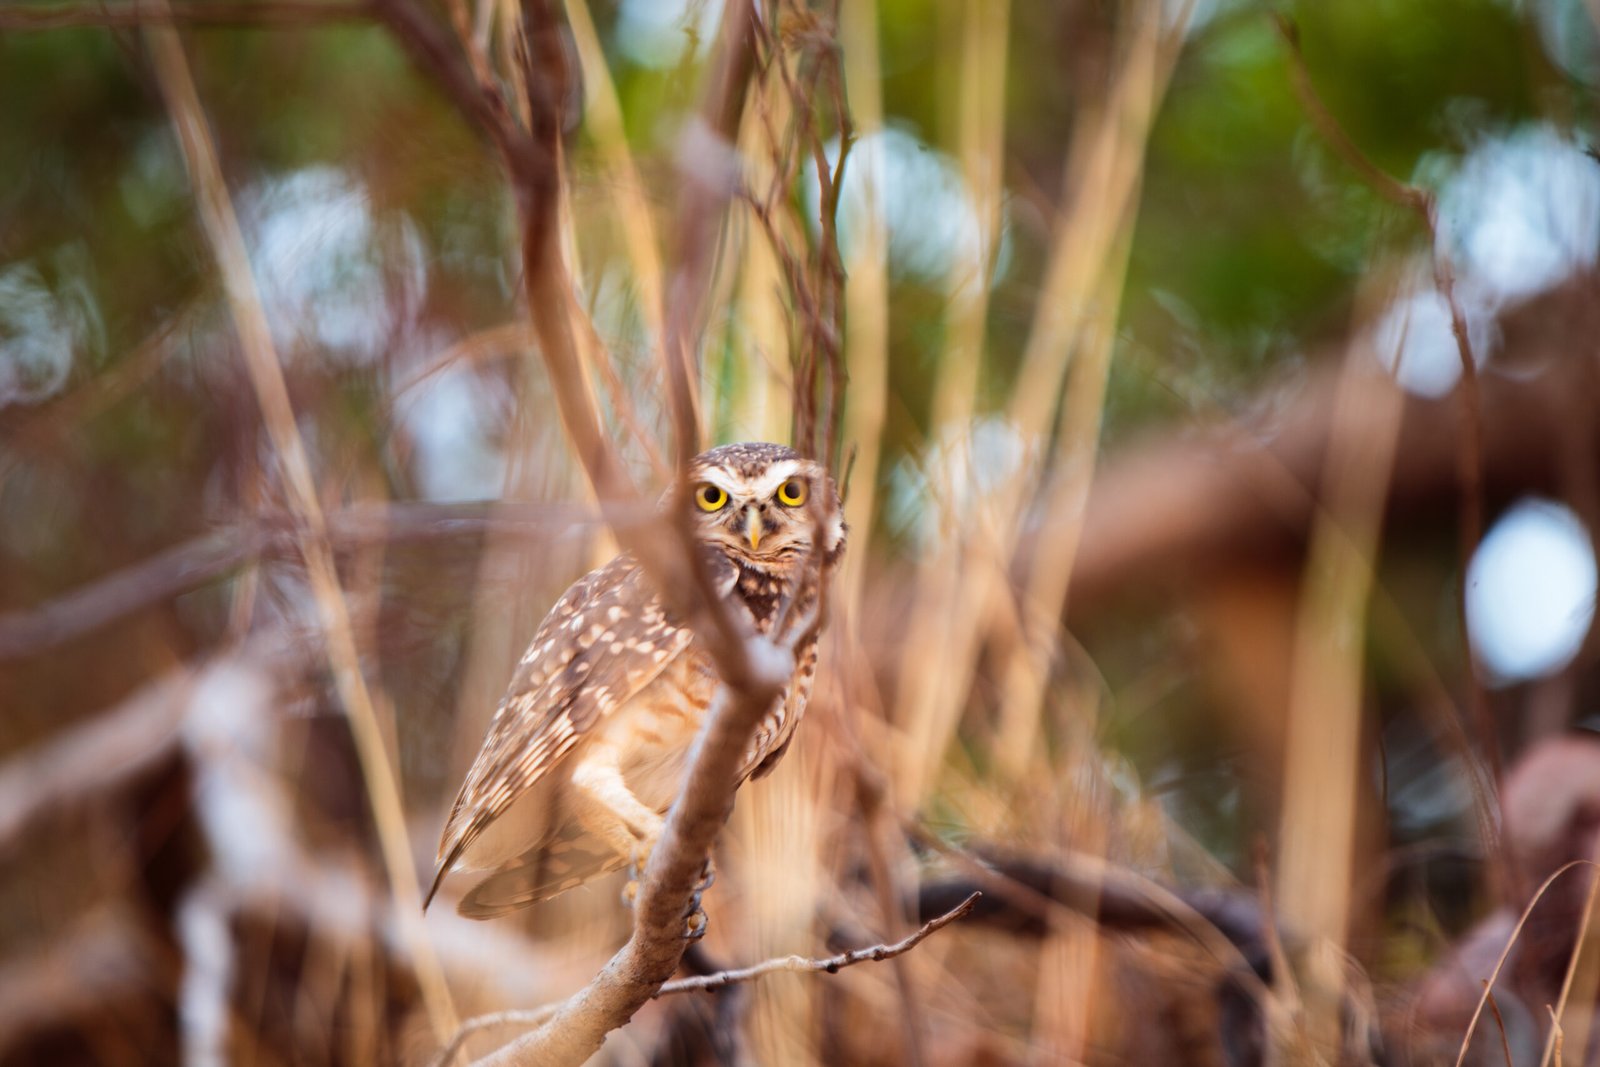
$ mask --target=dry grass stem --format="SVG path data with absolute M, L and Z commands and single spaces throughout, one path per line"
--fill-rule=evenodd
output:
M 348 610 L 327 536 L 327 526 L 232 202 L 224 181 L 206 120 L 177 33 L 170 27 L 152 26 L 145 29 L 161 89 L 171 115 L 197 201 L 202 224 L 217 261 L 247 367 L 280 468 L 288 503 L 304 525 L 301 546 L 339 697 L 347 712 L 390 886 L 433 1027 L 440 1036 L 454 1029 L 455 1015 L 442 974 L 420 921 L 421 900 L 395 772 L 362 670 Z
M 1595 932 L 1594 921 L 1597 901 L 1600 901 L 1600 866 L 1591 877 L 1572 951 L 1562 982 L 1559 996 L 1551 1011 L 1553 1023 L 1539 1067 L 1560 1066 L 1560 1044 L 1564 1041 L 1566 1032 L 1564 1020 L 1575 1024 L 1575 1045 L 1581 1049 L 1588 1048 L 1594 1013 L 1589 1006 L 1596 1004 L 1596 988 L 1600 986 L 1600 937 Z M 1585 1009 L 1568 1016 L 1569 1004 L 1583 1005 Z
M 1588 860 L 1575 860 L 1564 864 L 1547 877 L 1536 890 L 1522 910 L 1504 947 L 1497 958 L 1464 1033 L 1454 1067 L 1464 1067 L 1472 1038 L 1490 995 L 1509 957 L 1533 911 L 1545 894 L 1556 881 L 1569 871 L 1586 867 L 1600 873 L 1600 863 Z
M 1336 432 L 1330 439 L 1319 494 L 1324 503 L 1313 530 L 1296 628 L 1285 750 L 1276 899 L 1288 924 L 1306 936 L 1342 949 L 1349 932 L 1361 760 L 1363 651 L 1361 639 L 1373 583 L 1373 568 L 1403 407 L 1403 393 L 1385 379 L 1381 364 L 1359 340 L 1346 355 L 1335 412 L 1360 404 L 1371 422 L 1361 435 Z M 1339 1047 L 1343 970 L 1326 966 L 1306 978 L 1303 991 L 1312 1044 L 1325 1050 Z M 1335 425 L 1355 425 L 1336 417 Z M 1312 963 L 1332 957 L 1317 954 Z
M 658 353 L 664 353 L 663 270 L 656 223 L 640 174 L 627 140 L 620 101 L 586 0 L 566 0 L 565 9 L 583 76 L 585 106 L 585 123 L 609 172 L 609 185 L 617 194 L 612 202 L 618 214 L 618 227 L 624 240 L 650 342 Z
M 1027 345 L 1008 407 L 1011 428 L 1025 447 L 1047 438 L 1072 356 L 1084 340 L 1092 304 L 1105 270 L 1132 225 L 1146 136 L 1183 40 L 1181 29 L 1164 28 L 1160 5 L 1147 4 L 1131 16 L 1131 37 L 1108 101 L 1079 120 L 1069 152 L 1064 196 L 1072 206 L 1058 222 Z M 934 549 L 924 556 L 900 672 L 901 685 L 895 720 L 909 736 L 896 775 L 898 805 L 912 811 L 926 796 L 958 724 L 985 633 L 984 627 L 957 625 L 958 621 L 987 615 L 1004 590 L 1031 482 L 1025 462 L 971 515 L 951 524 L 968 531 L 968 541 Z M 946 650 L 933 664 L 919 650 L 934 647 Z
M 851 489 L 845 500 L 846 521 L 853 530 L 871 531 L 875 512 L 883 430 L 889 399 L 889 291 L 886 230 L 879 186 L 882 178 L 872 158 L 858 158 L 854 178 L 861 202 L 860 222 L 853 231 L 850 257 L 846 265 L 844 347 L 851 380 L 850 398 L 843 415 L 845 441 L 857 449 Z M 858 136 L 866 139 L 881 130 L 883 121 L 877 16 L 875 3 L 847 2 L 841 6 L 839 30 L 854 126 Z M 865 552 L 848 555 L 836 580 L 842 626 L 852 629 L 856 624 L 867 560 Z

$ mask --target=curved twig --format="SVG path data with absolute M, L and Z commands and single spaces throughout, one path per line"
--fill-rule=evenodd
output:
M 1493 968 L 1467 1026 L 1454 1067 L 1463 1067 L 1477 1025 L 1512 949 L 1516 944 L 1535 907 L 1557 879 L 1572 869 L 1583 866 L 1600 869 L 1600 863 L 1588 860 L 1573 860 L 1563 865 L 1546 878 L 1524 908 Z

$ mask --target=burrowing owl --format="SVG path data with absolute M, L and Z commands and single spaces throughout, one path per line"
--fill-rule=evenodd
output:
M 458 869 L 479 872 L 479 881 L 464 895 L 458 910 L 471 918 L 490 918 L 554 895 L 630 863 L 640 865 L 656 841 L 685 771 L 689 750 L 719 684 L 712 662 L 693 634 L 667 610 L 633 556 L 624 554 L 570 586 L 539 627 L 493 719 L 443 830 L 430 901 L 447 872 Z M 844 551 L 845 531 L 838 494 L 822 466 L 779 444 L 751 443 L 721 446 L 696 456 L 690 467 L 693 517 L 718 592 L 746 612 L 757 630 L 766 634 L 785 609 L 798 619 L 811 609 Z M 817 661 L 814 636 L 796 651 L 796 674 L 761 723 L 741 769 L 741 779 L 765 774 L 781 759 L 807 703 Z

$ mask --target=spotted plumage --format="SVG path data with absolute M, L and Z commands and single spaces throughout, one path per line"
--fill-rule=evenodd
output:
M 479 872 L 458 906 L 464 915 L 484 919 L 546 898 L 647 856 L 682 780 L 690 746 L 720 684 L 710 657 L 691 631 L 665 608 L 636 559 L 625 553 L 572 585 L 542 622 L 522 658 L 445 824 L 430 899 L 453 868 Z M 754 443 L 722 446 L 697 456 L 691 465 L 692 514 L 717 592 L 745 614 L 759 632 L 769 633 L 780 618 L 802 618 L 810 611 L 843 553 L 845 533 L 837 493 L 821 466 L 780 445 Z M 796 649 L 796 674 L 757 728 L 740 779 L 768 774 L 781 758 L 806 707 L 817 664 L 814 638 Z

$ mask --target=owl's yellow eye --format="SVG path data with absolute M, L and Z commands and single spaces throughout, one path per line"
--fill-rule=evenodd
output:
M 716 512 L 725 506 L 728 501 L 728 495 L 725 490 L 711 483 L 701 483 L 695 490 L 695 500 L 700 509 L 706 512 Z
M 791 478 L 783 483 L 779 488 L 777 495 L 778 500 L 786 506 L 796 507 L 805 503 L 807 496 L 807 483 L 802 478 Z

